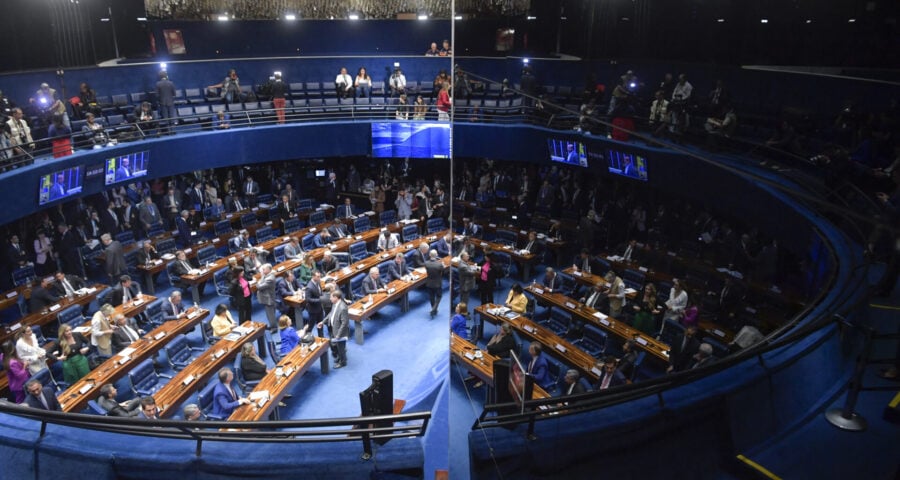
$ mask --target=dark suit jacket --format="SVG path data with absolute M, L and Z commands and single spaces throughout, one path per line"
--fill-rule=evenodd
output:
M 244 378 L 249 381 L 254 381 L 263 378 L 266 374 L 266 364 L 261 364 L 247 357 L 242 356 L 241 363 L 241 368 Z
M 391 281 L 402 278 L 403 275 L 409 275 L 410 273 L 409 269 L 407 266 L 405 259 L 403 259 L 398 266 L 396 261 L 389 262 L 388 271 L 388 281 Z
M 419 268 L 424 267 L 426 263 L 426 259 L 424 254 L 420 250 L 416 249 L 411 257 L 412 268 Z
M 84 281 L 80 277 L 73 275 L 65 275 L 65 279 L 69 282 L 73 289 L 77 290 L 85 287 L 86 285 Z M 52 294 L 61 297 L 65 296 L 65 290 L 63 286 L 59 281 L 55 281 L 52 288 Z
M 121 283 L 118 283 L 112 290 L 110 297 L 110 304 L 115 307 L 116 306 L 122 305 L 124 297 L 124 291 L 123 287 Z M 129 289 L 130 295 L 132 299 L 138 294 L 139 289 L 136 282 L 132 281 L 132 285 Z
M 385 287 L 384 281 L 379 277 L 377 282 L 368 274 L 362 281 L 363 294 L 372 294 L 376 293 L 377 289 Z
M 57 302 L 59 298 L 46 289 L 40 286 L 37 286 L 32 290 L 31 297 L 29 301 L 29 309 L 31 313 L 38 312 L 44 308 L 49 306 Z
M 332 310 L 337 310 L 332 317 L 332 321 L 329 326 L 329 332 L 332 338 L 344 338 L 349 337 L 349 320 L 347 308 L 347 303 L 340 301 L 333 305 Z
M 140 398 L 136 398 L 129 401 L 126 407 L 124 408 L 114 399 L 110 399 L 104 396 L 98 398 L 97 403 L 106 410 L 108 416 L 127 417 L 135 417 L 141 412 L 140 408 Z
M 20 263 L 28 261 L 28 255 L 23 244 L 18 243 L 19 249 L 14 248 L 12 244 L 7 244 L 7 255 L 6 257 L 9 261 L 9 265 L 11 270 L 18 268 Z
M 47 403 L 49 408 L 45 409 L 41 401 L 37 398 L 27 393 L 25 398 L 24 403 L 30 407 L 43 410 L 62 411 L 53 389 L 49 387 L 43 387 L 43 394 Z
M 684 333 L 672 341 L 669 362 L 674 371 L 681 371 L 687 369 L 692 361 L 692 357 L 699 351 L 700 342 L 695 336 L 689 339 L 684 348 L 681 347 L 684 342 Z
M 184 245 L 188 246 L 192 244 L 193 242 L 191 231 L 191 229 L 187 222 L 183 217 L 180 216 L 176 218 L 176 225 L 179 233 L 179 237 Z
M 305 296 L 306 308 L 310 318 L 310 322 L 317 322 L 322 320 L 322 316 L 324 311 L 323 306 L 323 301 L 329 301 L 329 298 L 322 298 L 322 291 L 320 286 L 316 284 L 314 279 L 311 279 L 305 287 Z
M 275 283 L 275 301 L 277 308 L 281 311 L 287 310 L 286 306 L 284 303 L 284 297 L 288 296 L 292 293 L 289 288 L 289 283 L 285 277 L 278 277 Z
M 442 279 L 444 268 L 444 266 L 440 259 L 431 260 L 429 259 L 425 264 L 427 276 L 426 283 L 426 288 L 443 288 Z
M 117 225 L 116 221 L 107 209 L 99 210 L 99 214 L 101 225 L 101 232 L 109 233 L 113 236 L 122 231 L 120 227 L 123 222 L 123 218 L 117 218 L 119 223 Z M 115 216 L 119 217 L 118 211 Z
M 163 301 L 161 309 L 163 313 L 164 321 L 175 320 L 177 316 L 174 311 L 174 307 L 169 299 Z M 179 308 L 179 313 L 184 312 L 186 306 L 182 303 Z
M 346 226 L 341 223 L 339 223 L 329 227 L 328 229 L 333 238 L 341 238 L 346 237 L 350 235 L 348 230 Z
M 113 333 L 111 340 L 113 351 L 118 352 L 127 347 L 132 343 L 128 336 L 125 332 L 123 328 L 116 328 Z M 138 328 L 134 323 L 133 319 L 128 319 L 128 325 L 140 339 L 140 335 Z
M 325 274 L 331 273 L 332 272 L 338 270 L 339 266 L 337 259 L 332 256 L 330 261 L 322 260 L 322 269 Z
M 608 388 L 610 388 L 624 384 L 625 384 L 625 378 L 623 374 L 617 369 L 612 373 L 612 375 Z M 602 384 L 607 374 L 604 370 L 600 376 L 598 382 L 594 386 L 594 391 L 599 391 Z
M 161 79 L 156 83 L 157 99 L 160 106 L 174 106 L 174 100 L 176 93 L 174 83 L 167 79 Z

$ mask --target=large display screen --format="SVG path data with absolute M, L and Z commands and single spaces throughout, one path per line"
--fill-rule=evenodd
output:
M 584 144 L 580 142 L 552 138 L 548 140 L 549 155 L 552 161 L 563 163 L 576 166 L 588 167 L 588 152 Z
M 135 178 L 146 176 L 149 166 L 149 151 L 142 151 L 118 157 L 107 159 L 105 169 L 105 184 L 108 185 L 129 180 Z
M 648 181 L 648 166 L 646 158 L 630 153 L 613 150 L 608 150 L 608 171 L 614 174 L 632 178 L 643 181 Z
M 82 190 L 83 174 L 84 166 L 77 166 L 49 174 L 41 177 L 39 187 L 39 204 L 42 205 L 80 193 Z
M 372 122 L 372 156 L 378 158 L 450 158 L 450 137 L 451 127 L 449 123 L 443 122 Z

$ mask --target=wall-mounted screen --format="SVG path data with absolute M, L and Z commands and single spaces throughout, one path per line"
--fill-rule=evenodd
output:
M 83 174 L 84 166 L 76 166 L 40 177 L 39 192 L 39 206 L 80 193 L 82 190 Z
M 613 150 L 608 150 L 608 171 L 614 174 L 632 178 L 643 181 L 648 181 L 648 168 L 647 159 L 641 156 L 630 153 Z
M 105 169 L 105 184 L 108 185 L 129 180 L 133 178 L 142 177 L 146 175 L 149 167 L 149 151 L 143 151 L 121 156 L 107 159 Z
M 450 135 L 451 127 L 449 123 L 443 122 L 373 122 L 371 126 L 372 130 L 372 156 L 378 158 L 450 158 Z
M 576 166 L 588 167 L 588 152 L 584 144 L 580 142 L 552 138 L 548 140 L 549 155 L 552 161 L 563 163 Z

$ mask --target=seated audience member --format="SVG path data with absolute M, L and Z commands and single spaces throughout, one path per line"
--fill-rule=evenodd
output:
M 688 369 L 696 369 L 714 362 L 713 349 L 711 345 L 707 343 L 701 343 L 697 352 L 693 355 L 691 365 Z
M 552 292 L 560 288 L 560 281 L 558 278 L 556 273 L 552 267 L 547 267 L 545 271 L 545 275 L 541 282 L 545 291 Z
M 669 365 L 666 372 L 676 372 L 684 370 L 688 368 L 693 360 L 694 355 L 699 351 L 700 343 L 696 336 L 697 328 L 692 326 L 687 328 L 672 342 L 669 357 Z
M 528 364 L 527 370 L 533 377 L 536 384 L 548 391 L 552 389 L 553 385 L 553 381 L 550 375 L 546 358 L 542 355 L 543 345 L 539 342 L 534 341 L 529 346 L 528 351 L 531 358 Z
M 599 283 L 595 283 L 587 293 L 578 300 L 586 306 L 586 307 L 598 310 L 603 303 L 604 293 L 603 294 L 604 287 Z
M 737 126 L 737 117 L 733 106 L 727 106 L 725 112 L 721 118 L 712 117 L 708 117 L 704 127 L 708 134 L 713 135 L 720 135 L 728 138 L 733 134 Z
M 429 49 L 425 51 L 425 56 L 439 56 L 440 54 L 440 50 L 439 50 L 436 42 L 432 42 L 430 45 Z
M 175 287 L 185 290 L 192 288 L 190 284 L 179 277 L 190 275 L 193 270 L 195 270 L 188 260 L 186 254 L 182 249 L 176 252 L 176 258 L 172 263 L 172 271 L 178 279 L 176 282 Z M 206 283 L 205 281 L 196 286 L 201 295 L 203 294 Z
M 591 260 L 589 250 L 585 248 L 586 249 L 581 249 L 580 253 L 573 261 L 573 268 L 575 272 L 591 273 Z
M 95 120 L 95 114 L 91 113 L 87 113 L 85 117 L 87 122 L 82 127 L 82 132 L 83 132 L 90 136 L 94 148 L 99 148 L 109 143 L 109 137 L 105 130 L 105 127 L 100 123 Z
M 283 314 L 293 316 L 294 308 L 285 303 L 284 299 L 287 297 L 291 297 L 297 294 L 295 278 L 292 270 L 288 270 L 286 274 L 277 278 L 275 284 L 275 294 L 276 308 Z
M 128 347 L 133 343 L 140 339 L 140 336 L 144 334 L 144 330 L 138 328 L 133 319 L 129 319 L 120 313 L 114 315 L 113 321 L 116 327 L 112 335 L 111 341 L 113 353 L 117 353 Z
M 330 250 L 326 250 L 323 255 L 323 258 L 321 262 L 321 267 L 322 271 L 326 276 L 336 271 L 340 268 L 337 259 L 331 254 Z
M 537 239 L 536 232 L 530 231 L 527 238 L 522 246 L 521 250 L 526 251 L 534 255 L 538 255 L 540 251 L 540 244 Z
M 312 255 L 304 255 L 301 260 L 301 264 L 298 268 L 298 272 L 296 281 L 299 285 L 304 286 L 307 284 L 312 277 L 314 272 L 318 271 L 318 268 Z
M 625 384 L 626 380 L 624 376 L 616 367 L 616 358 L 609 356 L 602 361 L 598 361 L 596 365 L 601 371 L 600 377 L 597 383 L 594 387 L 594 391 L 601 391 L 616 386 Z
M 351 97 L 352 98 L 354 90 L 354 86 L 353 81 L 346 68 L 341 68 L 340 73 L 336 76 L 335 81 L 336 92 L 338 99 Z
M 361 98 L 366 97 L 370 97 L 372 84 L 372 79 L 367 73 L 366 68 L 361 66 L 354 81 L 354 86 L 356 90 L 357 97 Z
M 168 299 L 163 302 L 162 307 L 164 321 L 178 320 L 184 317 L 186 312 L 186 308 L 183 304 L 181 291 L 176 289 L 171 292 Z
M 331 232 L 327 229 L 322 229 L 314 238 L 314 244 L 316 248 L 324 247 L 331 243 L 333 240 Z
M 187 405 L 183 408 L 182 415 L 184 420 L 189 421 L 203 421 L 205 418 L 201 410 L 198 405 L 192 403 Z
M 232 330 L 238 326 L 234 320 L 226 304 L 222 303 L 217 305 L 215 309 L 215 313 L 210 323 L 214 336 L 219 337 L 223 337 L 229 334 Z
M 388 282 L 400 279 L 408 279 L 410 275 L 410 271 L 408 267 L 403 253 L 397 253 L 394 258 L 394 261 L 389 264 L 388 269 L 387 280 Z
M 150 130 L 152 130 L 156 128 L 154 113 L 149 102 L 144 101 L 139 106 L 135 108 L 134 113 L 135 123 L 142 135 L 148 134 Z
M 424 120 L 428 111 L 428 106 L 421 95 L 418 95 L 413 105 L 413 120 Z
M 561 395 L 564 396 L 580 394 L 586 392 L 586 390 L 580 382 L 580 373 L 574 369 L 570 369 L 566 371 L 564 378 L 564 383 L 562 387 Z
M 229 242 L 231 249 L 235 251 L 246 250 L 252 246 L 249 240 L 249 234 L 247 230 L 242 229 L 236 236 L 232 238 Z
M 52 411 L 62 411 L 61 407 L 52 388 L 48 386 L 44 387 L 38 379 L 32 379 L 26 382 L 24 388 L 27 393 L 23 403 L 28 406 L 37 409 Z
M 451 320 L 450 331 L 464 339 L 468 339 L 469 336 L 467 326 L 467 315 L 468 315 L 466 303 L 461 302 L 456 305 L 455 313 Z
M 31 297 L 29 300 L 29 311 L 33 313 L 41 312 L 44 309 L 54 304 L 60 300 L 60 298 L 51 292 L 51 284 L 52 280 L 48 277 L 46 277 L 41 279 L 40 285 L 34 288 L 31 293 Z
M 110 303 L 113 307 L 122 305 L 136 298 L 142 293 L 139 285 L 131 279 L 130 275 L 123 275 L 119 278 L 119 282 L 113 289 L 110 298 Z
M 452 55 L 452 51 L 449 40 L 445 39 L 444 39 L 442 43 L 442 46 L 438 53 L 438 56 L 450 56 Z
M 338 239 L 345 238 L 351 236 L 346 226 L 342 223 L 337 223 L 327 228 L 331 238 Z
M 234 373 L 227 367 L 221 369 L 218 374 L 219 383 L 215 387 L 213 393 L 213 406 L 212 413 L 216 416 L 224 418 L 229 417 L 238 406 L 249 404 L 250 402 L 247 398 L 239 396 L 232 386 L 234 378 Z
M 389 80 L 389 84 L 391 93 L 391 97 L 395 97 L 405 95 L 406 93 L 407 80 L 400 67 L 395 67 L 392 75 Z
M 106 411 L 108 416 L 125 417 L 137 417 L 140 413 L 141 400 L 139 397 L 125 402 L 116 402 L 117 391 L 114 385 L 107 383 L 102 386 L 100 390 L 100 395 L 97 400 L 98 405 Z
M 662 90 L 658 90 L 655 94 L 655 98 L 651 104 L 649 119 L 649 126 L 654 135 L 658 136 L 662 134 L 668 124 L 668 116 L 667 112 L 669 103 L 665 96 L 665 92 Z
M 154 398 L 154 397 L 148 395 L 140 398 L 140 411 L 136 418 L 151 420 L 159 420 L 159 409 Z
M 2 347 L 2 360 L 3 370 L 6 374 L 8 381 L 9 393 L 8 400 L 18 403 L 22 403 L 25 398 L 24 386 L 30 376 L 29 372 L 24 361 L 19 358 L 16 348 L 12 341 L 5 341 Z
M 395 119 L 400 120 L 408 120 L 410 116 L 411 107 L 408 101 L 408 96 L 404 93 L 399 95 L 397 106 L 395 112 Z
M 505 303 L 506 307 L 515 312 L 521 314 L 525 313 L 528 301 L 520 284 L 515 283 L 511 288 Z
M 255 349 L 253 343 L 246 343 L 242 346 L 241 353 L 241 370 L 245 379 L 248 381 L 254 381 L 262 379 L 268 371 L 265 361 L 260 358 Z
M 248 251 L 248 255 L 244 258 L 243 262 L 244 274 L 246 279 L 251 280 L 257 274 L 264 263 L 264 259 L 268 256 L 268 252 L 257 247 L 256 248 L 252 248 Z
M 294 236 L 290 239 L 289 243 L 285 246 L 284 250 L 284 254 L 285 258 L 291 260 L 300 259 L 303 253 L 299 238 Z
M 299 344 L 301 336 L 305 335 L 307 330 L 306 326 L 298 333 L 292 325 L 291 318 L 286 315 L 282 315 L 278 321 L 281 342 L 280 351 L 282 357 L 291 351 Z
M 490 354 L 500 358 L 508 358 L 511 350 L 512 351 L 517 349 L 515 338 L 512 332 L 512 328 L 509 324 L 503 323 L 498 330 L 487 343 L 486 349 Z M 476 388 L 482 387 L 483 382 L 479 381 L 473 386 Z
M 384 282 L 381 278 L 379 269 L 377 266 L 370 268 L 368 276 L 363 279 L 362 284 L 364 294 L 369 295 L 383 292 L 387 289 Z
M 218 130 L 230 129 L 230 115 L 223 111 L 218 111 L 212 120 L 212 128 Z

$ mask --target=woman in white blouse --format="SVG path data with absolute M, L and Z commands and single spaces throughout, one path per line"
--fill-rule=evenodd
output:
M 47 367 L 46 358 L 46 352 L 38 343 L 33 331 L 29 327 L 25 327 L 21 333 L 16 343 L 16 350 L 19 357 L 25 364 L 30 374 L 33 375 L 42 369 Z
M 371 89 L 372 82 L 371 78 L 367 73 L 365 67 L 361 67 L 358 72 L 354 84 L 357 90 L 357 98 L 365 97 L 369 97 Z
M 43 230 L 39 230 L 38 237 L 34 240 L 35 260 L 35 271 L 38 276 L 49 275 L 57 270 L 53 257 L 53 252 L 52 243 L 50 239 Z

